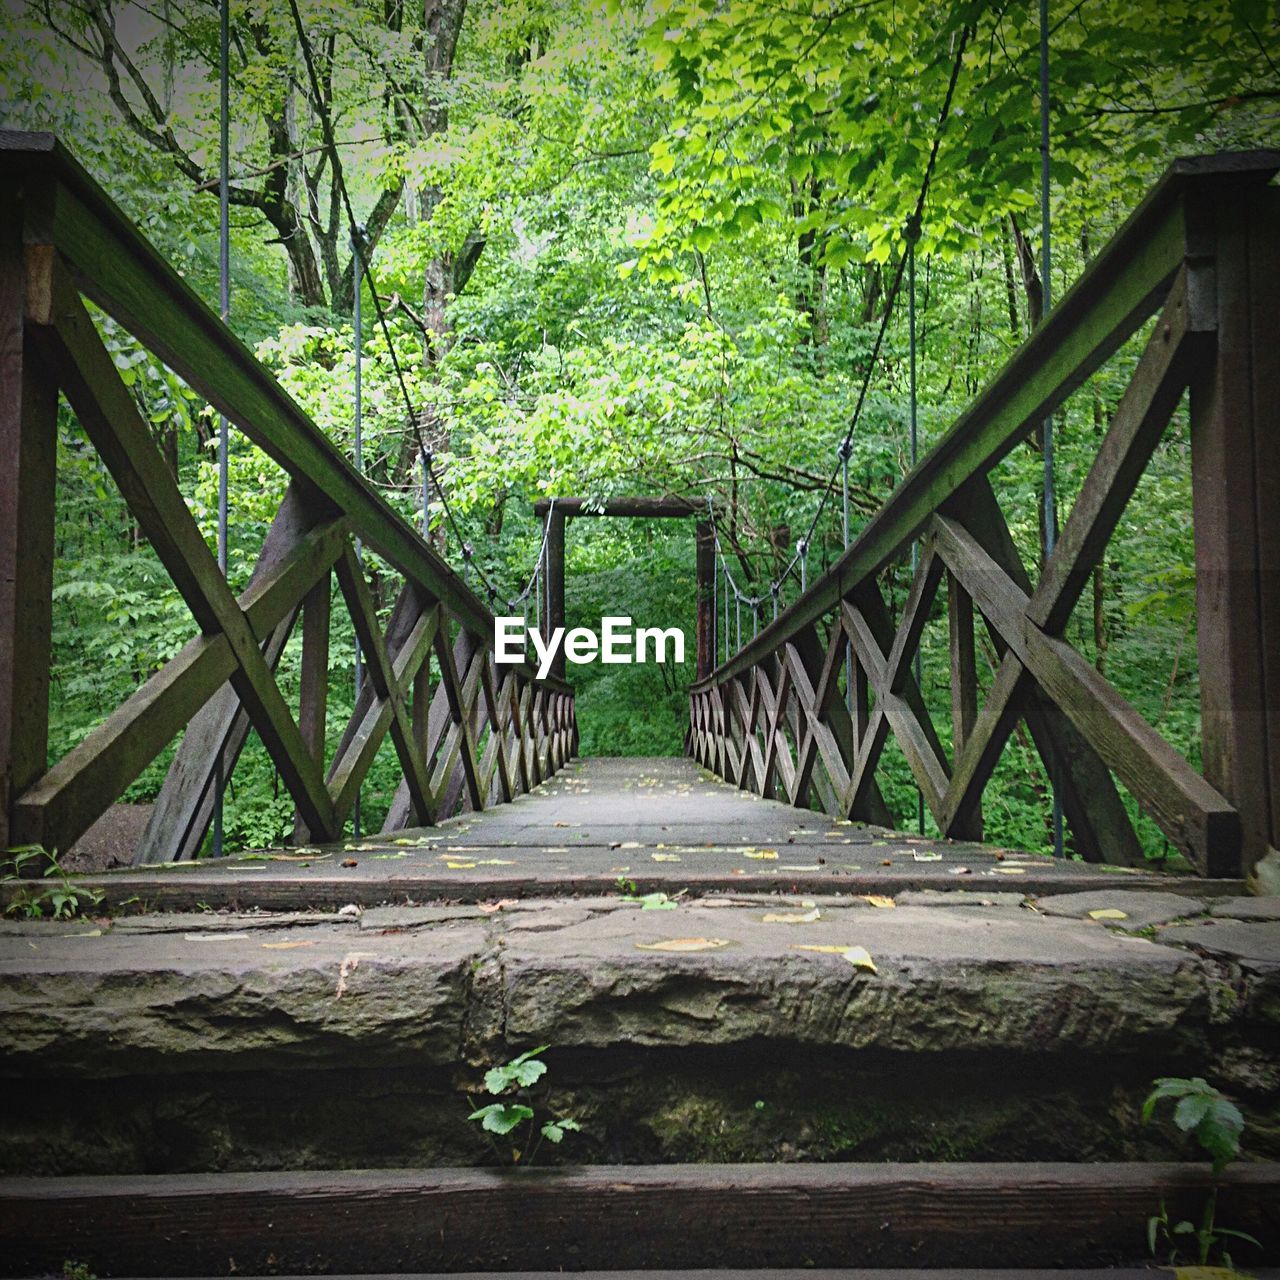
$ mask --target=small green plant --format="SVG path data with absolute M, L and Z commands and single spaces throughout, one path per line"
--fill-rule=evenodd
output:
M 1143 1108 L 1143 1121 L 1149 1123 L 1161 1101 L 1168 1099 L 1174 1103 L 1173 1121 L 1182 1132 L 1191 1134 L 1210 1159 L 1215 1177 L 1239 1154 L 1244 1121 L 1239 1109 L 1218 1090 L 1199 1077 L 1188 1079 L 1170 1077 L 1158 1079 Z M 1170 1251 L 1169 1264 L 1175 1264 L 1180 1246 L 1194 1239 L 1199 1266 L 1207 1266 L 1215 1250 L 1226 1267 L 1234 1267 L 1226 1245 L 1230 1240 L 1240 1240 L 1261 1248 L 1259 1242 L 1247 1233 L 1219 1226 L 1216 1221 L 1218 1187 L 1215 1183 L 1208 1197 L 1199 1226 L 1187 1219 L 1172 1223 L 1163 1200 L 1159 1212 L 1148 1220 L 1148 1244 L 1154 1257 L 1162 1240 Z
M 66 1260 L 63 1265 L 62 1276 L 64 1280 L 96 1280 L 96 1275 L 87 1263 L 70 1260 Z
M 615 883 L 620 894 L 627 897 L 634 897 L 638 891 L 638 887 L 635 881 L 619 875 Z
M 544 1045 L 520 1055 L 505 1064 L 492 1068 L 484 1074 L 485 1093 L 499 1100 L 473 1110 L 468 1119 L 479 1124 L 485 1133 L 511 1140 L 513 1134 L 524 1134 L 523 1146 L 511 1145 L 510 1162 L 531 1164 L 544 1140 L 558 1146 L 566 1132 L 580 1131 L 580 1124 L 570 1117 L 548 1116 L 540 1122 L 532 1091 L 534 1086 L 546 1075 L 547 1067 L 540 1057 L 549 1047 Z M 501 1159 L 504 1155 L 490 1137 L 491 1146 Z
M 18 889 L 5 906 L 5 914 L 11 916 L 19 915 L 34 919 L 49 915 L 58 920 L 68 920 L 78 916 L 85 905 L 98 905 L 104 896 L 100 891 L 74 883 L 55 856 L 39 846 L 31 845 L 7 850 L 5 872 L 0 878 L 6 883 L 18 885 Z M 55 884 L 41 886 L 39 882 L 23 875 L 23 870 L 43 859 L 48 861 L 42 876 L 58 878 Z

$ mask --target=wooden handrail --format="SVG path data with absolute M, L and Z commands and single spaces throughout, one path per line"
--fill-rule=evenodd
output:
M 94 179 L 52 134 L 0 130 L 0 169 L 6 186 L 22 199 L 25 209 L 23 236 L 27 246 L 53 245 L 67 262 L 81 291 L 137 338 L 286 471 L 313 491 L 316 500 L 345 515 L 365 544 L 437 598 L 447 601 L 454 614 L 472 631 L 492 633 L 492 614 L 484 602 L 350 463 L 252 353 L 147 240 Z
M 1144 855 L 1114 779 L 1119 779 L 1172 843 L 1208 875 L 1257 874 L 1258 883 L 1280 893 L 1280 588 L 1280 537 L 1274 497 L 1280 476 L 1280 192 L 1268 185 L 1280 168 L 1280 151 L 1256 151 L 1176 161 L 1025 344 L 894 491 L 836 563 L 754 638 L 692 688 L 688 750 L 708 768 L 760 793 L 874 822 L 894 822 L 876 785 L 876 771 L 888 734 L 896 737 L 929 811 L 945 836 L 982 838 L 982 795 L 1012 729 L 1024 718 L 1085 859 L 1133 864 Z M 1108 543 L 1174 411 L 1189 389 L 1203 770 L 1194 769 L 1068 642 L 1065 632 L 1079 595 Z M 1156 313 L 1163 307 L 1038 585 L 1030 581 L 987 474 Z M 950 610 L 952 759 L 934 725 L 911 664 L 943 581 Z M 914 580 L 896 624 L 876 580 L 917 539 L 923 544 Z M 999 666 L 980 710 L 974 641 L 975 620 L 987 628 Z
M 1280 151 L 1254 151 L 1180 159 L 1174 162 L 1045 320 L 1012 356 L 991 383 L 896 488 L 837 562 L 739 651 L 693 688 L 701 689 L 744 672 L 837 606 L 838 601 L 893 561 L 922 532 L 931 515 L 975 475 L 990 470 L 1111 356 L 1152 314 L 1187 254 L 1186 199 L 1198 189 L 1212 189 L 1214 199 L 1229 200 L 1237 190 L 1262 187 L 1280 170 Z

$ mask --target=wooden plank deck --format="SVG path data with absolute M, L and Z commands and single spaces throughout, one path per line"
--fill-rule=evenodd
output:
M 1116 887 L 1165 889 L 1201 897 L 1239 894 L 1242 882 L 1100 866 L 963 841 L 937 840 L 839 820 L 758 797 L 718 780 L 686 758 L 576 760 L 530 794 L 480 813 L 468 813 L 434 827 L 294 849 L 252 851 L 223 859 L 111 872 L 84 878 L 103 892 L 109 909 L 251 908 L 285 910 L 392 902 L 473 901 L 613 893 L 622 879 L 641 892 L 896 893 L 930 888 L 1038 894 Z

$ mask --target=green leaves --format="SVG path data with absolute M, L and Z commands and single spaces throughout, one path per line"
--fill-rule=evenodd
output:
M 490 1094 L 499 1095 L 518 1087 L 527 1088 L 536 1083 L 547 1071 L 546 1064 L 536 1058 L 550 1046 L 544 1045 L 520 1055 L 504 1065 L 490 1069 L 485 1076 L 485 1088 Z
M 472 1110 L 468 1121 L 479 1122 L 483 1131 L 502 1137 L 509 1137 L 523 1125 L 529 1125 L 523 1142 L 520 1146 L 513 1145 L 510 1154 L 512 1163 L 531 1162 L 543 1140 L 559 1146 L 567 1132 L 580 1132 L 580 1124 L 572 1118 L 551 1115 L 538 1126 L 531 1088 L 546 1075 L 547 1067 L 538 1057 L 550 1046 L 543 1045 L 525 1052 L 506 1063 L 489 1069 L 484 1076 L 485 1090 L 500 1100 Z
M 548 1121 L 542 1125 L 540 1131 L 543 1137 L 557 1146 L 562 1140 L 565 1133 L 569 1131 L 578 1132 L 581 1128 L 580 1124 L 573 1119 L 564 1118 L 554 1121 Z
M 507 1135 L 521 1123 L 533 1118 L 534 1112 L 531 1107 L 515 1103 L 494 1103 L 476 1110 L 469 1115 L 468 1120 L 480 1120 L 484 1130 L 502 1136 Z
M 1145 1102 L 1142 1113 L 1144 1122 L 1149 1121 L 1162 1099 L 1175 1100 L 1173 1115 L 1175 1125 L 1184 1132 L 1192 1134 L 1211 1160 L 1214 1171 L 1218 1172 L 1239 1155 L 1244 1120 L 1238 1108 L 1203 1078 L 1161 1078 Z

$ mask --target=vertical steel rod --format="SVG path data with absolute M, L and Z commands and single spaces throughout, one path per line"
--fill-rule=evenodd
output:
M 910 461 L 913 471 L 918 461 L 918 410 L 916 284 L 915 238 L 908 240 L 907 253 L 908 285 Z M 920 834 L 924 835 L 925 821 L 923 792 L 917 786 L 917 823 Z M 919 643 L 913 659 L 913 669 L 917 685 L 923 695 L 922 666 Z M 919 565 L 919 544 L 913 540 L 911 552 L 912 581 Z M 919 233 L 913 223 L 913 232 Z
M 219 270 L 220 317 L 225 324 L 229 321 L 230 295 L 229 262 L 229 0 L 221 0 L 219 7 Z M 219 415 L 217 556 L 219 567 L 225 578 L 228 566 L 229 425 L 225 415 Z M 226 780 L 223 775 L 223 754 L 220 747 L 215 772 L 215 796 L 213 810 L 213 855 L 220 858 L 224 851 L 224 828 L 223 797 Z
M 841 462 L 842 478 L 842 543 L 844 550 L 848 550 L 850 539 L 849 491 L 849 465 L 852 449 L 851 440 L 845 439 L 838 448 L 838 456 Z M 851 643 L 846 639 L 845 645 L 846 689 L 846 703 L 851 723 L 854 724 L 853 715 L 854 686 L 855 681 Z M 859 744 L 855 741 L 853 745 L 855 756 Z M 840 616 L 837 612 L 837 623 Z
M 1052 306 L 1051 260 L 1050 180 L 1049 13 L 1048 0 L 1039 0 L 1040 66 L 1041 237 L 1042 259 L 1042 319 L 1047 317 Z M 1043 422 L 1043 524 L 1046 561 L 1053 551 L 1056 539 L 1056 506 L 1053 417 L 1049 414 Z M 1052 836 L 1055 857 L 1065 857 L 1062 807 L 1057 778 L 1051 775 L 1052 805 Z
M 356 472 L 363 475 L 362 392 L 362 282 L 361 249 L 358 233 L 353 228 L 352 245 L 353 298 L 354 406 L 354 429 L 353 460 Z M 358 705 L 362 691 L 364 671 L 358 635 L 355 639 L 354 680 L 355 700 Z M 353 834 L 357 839 L 361 833 L 361 791 L 357 790 L 353 811 Z M 362 550 L 358 536 L 355 540 L 356 559 L 360 562 Z

